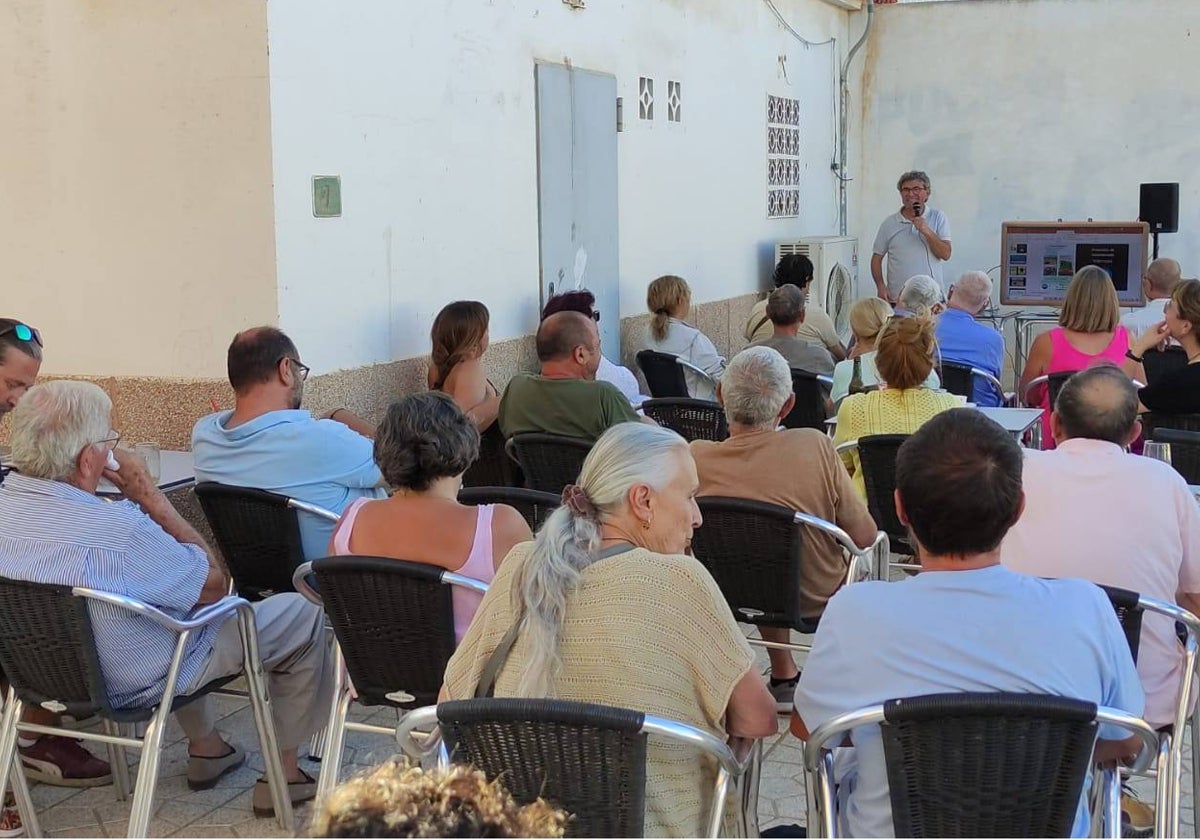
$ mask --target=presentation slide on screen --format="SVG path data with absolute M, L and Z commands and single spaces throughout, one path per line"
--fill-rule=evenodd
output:
M 1105 269 L 1111 276 L 1122 306 L 1137 306 L 1143 303 L 1141 280 L 1146 265 L 1145 232 L 1139 225 L 1083 228 L 1059 228 L 1007 225 L 1003 239 L 1002 284 L 1001 302 L 1019 304 L 1058 305 L 1063 302 L 1068 284 L 1075 272 L 1084 266 L 1095 265 Z

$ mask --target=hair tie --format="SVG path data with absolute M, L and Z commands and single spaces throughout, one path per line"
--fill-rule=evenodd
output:
M 561 497 L 561 503 L 565 506 L 575 515 L 595 519 L 597 510 L 594 505 L 588 497 L 586 491 L 579 485 L 571 484 L 564 487 Z
M 670 315 L 670 310 L 666 308 L 660 308 L 655 310 L 654 314 L 659 315 Z

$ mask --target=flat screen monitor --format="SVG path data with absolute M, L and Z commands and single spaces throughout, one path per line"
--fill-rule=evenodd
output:
M 1121 306 L 1130 307 L 1142 306 L 1144 302 L 1141 280 L 1147 264 L 1149 227 L 1146 222 L 1005 222 L 1002 226 L 1001 285 L 1000 303 L 1008 305 L 1062 306 L 1071 277 L 1083 266 L 1095 265 L 1105 269 L 1112 278 Z

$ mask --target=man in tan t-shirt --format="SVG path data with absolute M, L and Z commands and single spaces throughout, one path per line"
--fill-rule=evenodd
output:
M 846 359 L 847 352 L 837 333 L 832 321 L 819 305 L 808 307 L 808 312 L 798 331 L 799 337 L 825 347 L 836 361 Z M 776 289 L 788 284 L 794 285 L 807 295 L 810 283 L 814 280 L 814 268 L 812 262 L 805 255 L 787 255 L 782 258 L 776 267 L 773 280 Z M 773 325 L 766 313 L 767 299 L 763 299 L 754 305 L 744 327 L 744 336 L 748 343 L 770 338 L 773 333 Z
M 876 526 L 827 436 L 814 429 L 777 429 L 780 419 L 791 410 L 794 400 L 789 363 L 773 348 L 758 346 L 745 349 L 730 362 L 718 388 L 718 398 L 725 408 L 730 435 L 724 442 L 693 441 L 691 447 L 700 480 L 699 495 L 737 497 L 780 505 L 830 521 L 841 527 L 860 548 L 870 545 L 877 535 Z M 801 605 L 804 618 L 819 619 L 828 600 L 844 581 L 848 565 L 838 544 L 825 533 L 811 530 L 805 534 L 806 548 L 801 583 Z M 780 710 L 789 712 L 799 671 L 789 651 L 769 649 L 772 673 L 770 687 Z M 789 642 L 789 630 L 782 628 L 760 628 L 765 641 Z

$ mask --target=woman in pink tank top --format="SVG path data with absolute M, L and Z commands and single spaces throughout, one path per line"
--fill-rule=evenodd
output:
M 474 424 L 447 394 L 427 392 L 405 397 L 391 405 L 375 436 L 374 455 L 384 479 L 393 489 L 391 497 L 382 500 L 358 499 L 345 509 L 330 541 L 331 554 L 391 557 L 437 566 L 490 584 L 496 568 L 515 544 L 533 539 L 529 528 L 521 514 L 509 505 L 465 506 L 456 501 L 462 474 L 478 455 L 479 435 Z M 482 598 L 478 593 L 456 587 L 452 591 L 456 641 L 460 642 Z
M 1114 364 L 1139 380 L 1140 366 L 1125 358 L 1130 346 L 1128 330 L 1119 324 L 1120 310 L 1116 290 L 1110 275 L 1097 266 L 1085 266 L 1074 275 L 1067 289 L 1065 300 L 1058 320 L 1059 326 L 1037 337 L 1030 348 L 1027 362 L 1019 382 L 1021 394 L 1031 380 L 1043 375 L 1081 370 L 1099 364 Z M 1039 386 L 1030 393 L 1026 404 L 1042 408 L 1043 448 L 1050 449 L 1055 445 L 1049 428 L 1049 414 L 1052 408 L 1047 387 Z

